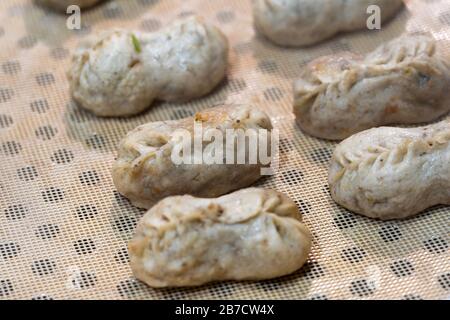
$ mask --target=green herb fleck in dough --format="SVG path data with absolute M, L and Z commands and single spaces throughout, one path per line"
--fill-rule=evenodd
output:
M 134 48 L 137 53 L 141 53 L 142 51 L 142 50 L 140 42 L 134 34 L 132 34 L 131 37 L 132 37 L 132 41 L 134 46 Z

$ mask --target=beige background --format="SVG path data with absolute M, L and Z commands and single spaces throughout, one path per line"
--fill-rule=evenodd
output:
M 407 31 L 430 31 L 441 41 L 450 38 L 450 3 L 446 0 L 408 1 L 408 7 L 380 31 L 368 31 L 342 35 L 309 49 L 285 49 L 274 46 L 255 35 L 252 26 L 250 0 L 148 0 L 110 1 L 83 13 L 83 30 L 76 32 L 65 29 L 65 16 L 37 7 L 29 0 L 1 0 L 0 8 L 0 299 L 60 299 L 64 298 L 89 299 L 176 299 L 180 298 L 261 299 L 283 298 L 288 299 L 427 299 L 448 297 L 450 286 L 449 243 L 450 209 L 441 205 L 415 218 L 398 222 L 379 222 L 352 214 L 334 204 L 327 189 L 327 164 L 335 144 L 304 136 L 295 125 L 291 109 L 291 84 L 305 63 L 318 56 L 348 50 L 365 53 Z M 151 289 L 133 279 L 127 260 L 126 244 L 142 211 L 134 208 L 115 191 L 110 173 L 117 143 L 126 132 L 139 124 L 154 120 L 182 118 L 222 101 L 255 101 L 271 115 L 282 136 L 280 169 L 277 175 L 264 180 L 257 184 L 285 192 L 297 201 L 304 214 L 304 220 L 314 234 L 314 242 L 308 265 L 291 276 L 264 282 L 220 283 L 192 289 Z M 221 28 L 229 38 L 232 50 L 228 80 L 209 96 L 186 104 L 158 103 L 142 115 L 128 119 L 100 119 L 76 107 L 70 101 L 65 73 L 70 63 L 70 53 L 81 38 L 100 30 L 115 27 L 135 28 L 145 31 L 155 31 L 178 17 L 186 16 L 199 13 Z

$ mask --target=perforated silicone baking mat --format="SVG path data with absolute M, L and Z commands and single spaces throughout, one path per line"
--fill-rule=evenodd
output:
M 309 49 L 285 49 L 274 46 L 255 35 L 252 26 L 250 0 L 146 0 L 110 1 L 82 13 L 83 28 L 78 32 L 66 29 L 66 17 L 41 8 L 27 0 L 1 0 L 0 8 L 0 299 L 229 299 L 441 299 L 449 296 L 450 284 L 449 244 L 450 207 L 436 207 L 412 219 L 396 222 L 379 222 L 355 215 L 334 204 L 327 188 L 327 165 L 335 144 L 306 136 L 296 127 L 291 109 L 291 84 L 305 63 L 318 56 L 348 50 L 365 53 L 406 31 L 430 31 L 439 39 L 450 39 L 450 2 L 446 0 L 408 1 L 408 7 L 379 31 L 368 31 L 342 35 Z M 148 121 L 183 118 L 223 100 L 241 102 L 256 98 L 270 114 L 281 133 L 280 172 L 256 184 L 284 192 L 296 200 L 314 237 L 312 252 L 306 266 L 292 275 L 274 280 L 257 282 L 227 282 L 186 289 L 151 289 L 134 279 L 129 267 L 126 246 L 143 211 L 136 209 L 115 191 L 110 172 L 118 141 L 128 130 Z M 102 119 L 80 109 L 71 102 L 65 73 L 70 63 L 70 54 L 80 39 L 99 30 L 115 27 L 135 28 L 152 33 L 174 19 L 197 13 L 224 30 L 231 44 L 231 66 L 227 81 L 209 96 L 184 104 L 158 103 L 142 115 L 128 119 Z

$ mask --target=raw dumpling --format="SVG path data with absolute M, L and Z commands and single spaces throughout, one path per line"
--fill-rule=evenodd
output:
M 450 205 L 450 120 L 446 120 L 436 124 L 418 128 L 402 128 L 384 127 L 371 129 L 357 134 L 345 140 L 339 144 L 333 155 L 329 175 L 329 181 L 332 198 L 339 204 L 352 211 L 372 218 L 387 219 L 405 218 L 416 214 L 432 206 L 440 204 Z
M 371 5 L 375 5 L 379 6 L 381 14 L 381 20 L 385 21 L 392 17 L 402 6 L 402 0 L 253 0 L 253 14 L 256 29 L 274 43 L 285 46 L 303 46 L 315 44 L 332 36 L 339 32 L 357 30 L 367 28 L 367 21 L 369 17 L 367 13 L 367 8 Z
M 185 101 L 206 95 L 215 88 L 226 75 L 228 51 L 228 41 L 219 29 L 206 23 L 200 17 L 191 17 L 187 19 L 176 22 L 164 30 L 156 33 L 144 33 L 119 30 L 110 31 L 86 42 L 79 47 L 73 58 L 72 66 L 68 74 L 72 96 L 81 106 L 100 116 L 129 116 L 141 112 L 150 106 L 155 99 L 167 101 Z
M 237 189 L 249 186 L 261 177 L 261 164 L 259 160 L 253 164 L 248 160 L 243 164 L 208 164 L 204 163 L 192 164 L 175 164 L 172 160 L 172 154 L 179 151 L 183 143 L 177 136 L 178 130 L 183 129 L 190 133 L 194 136 L 194 124 L 201 124 L 204 131 L 211 129 L 219 129 L 223 134 L 223 143 L 225 147 L 226 129 L 230 130 L 234 137 L 239 133 L 238 129 L 262 130 L 267 133 L 269 139 L 272 127 L 270 119 L 264 112 L 251 105 L 225 105 L 198 112 L 194 117 L 178 120 L 154 122 L 142 125 L 131 131 L 120 143 L 117 159 L 113 167 L 113 179 L 117 189 L 121 194 L 130 199 L 135 206 L 149 208 L 164 197 L 173 195 L 190 194 L 202 197 L 216 197 Z M 233 142 L 236 153 L 243 152 L 248 159 L 249 148 L 245 144 Z M 205 140 L 202 144 L 202 150 L 209 150 L 213 143 Z M 262 134 L 258 131 L 257 138 Z
M 169 197 L 161 201 L 146 213 L 138 224 L 136 234 L 129 244 L 130 263 L 135 277 L 153 287 L 173 287 L 201 285 L 212 281 L 229 280 L 257 280 L 273 278 L 289 274 L 299 269 L 306 262 L 311 246 L 311 236 L 294 201 L 283 194 L 272 190 L 249 188 L 214 199 L 195 198 L 189 195 Z
M 90 7 L 104 0 L 34 0 L 38 3 L 55 9 L 60 11 L 64 11 L 65 12 L 69 6 L 73 5 L 77 5 L 78 6 L 82 9 Z
M 450 111 L 450 66 L 438 44 L 432 37 L 424 35 L 406 35 L 383 45 L 364 58 L 353 55 L 332 56 L 320 58 L 310 63 L 299 80 L 294 83 L 294 111 L 298 125 L 305 132 L 316 137 L 333 140 L 344 139 L 357 132 L 386 124 L 411 124 L 429 122 L 437 119 Z

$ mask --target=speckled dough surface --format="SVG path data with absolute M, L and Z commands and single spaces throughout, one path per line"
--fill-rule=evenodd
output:
M 220 280 L 260 280 L 282 276 L 293 272 L 298 269 L 306 262 L 311 245 L 311 238 L 309 230 L 301 221 L 301 215 L 294 201 L 283 194 L 272 190 L 248 188 L 214 199 L 204 199 L 187 196 L 178 196 L 165 198 L 146 213 L 138 225 L 136 234 L 129 245 L 131 267 L 136 277 L 153 287 L 180 286 L 193 286 Z
M 172 159 L 173 152 L 179 153 L 183 151 L 183 141 L 177 133 L 179 129 L 184 129 L 191 133 L 189 141 L 194 145 L 194 125 L 201 125 L 204 133 L 211 129 L 218 129 L 223 135 L 223 147 L 227 145 L 227 136 L 226 130 L 232 130 L 234 138 L 240 130 L 252 129 L 257 130 L 263 129 L 270 133 L 272 125 L 269 117 L 255 106 L 249 105 L 225 105 L 197 113 L 192 117 L 180 120 L 148 123 L 138 127 L 127 134 L 120 144 L 117 159 L 113 167 L 113 179 L 118 191 L 131 200 L 134 205 L 144 208 L 149 208 L 162 198 L 170 195 L 187 194 L 203 197 L 216 197 L 236 189 L 248 186 L 261 177 L 261 164 L 216 164 L 208 165 L 204 163 L 205 160 L 193 158 L 193 164 L 175 164 Z M 250 148 L 235 140 L 233 149 L 238 154 L 243 148 L 247 159 Z M 201 150 L 205 153 L 214 146 L 214 141 L 203 141 Z
M 343 139 L 357 132 L 373 127 L 389 124 L 412 124 L 433 121 L 450 111 L 450 63 L 434 39 L 430 36 L 406 35 L 381 46 L 364 58 L 350 54 L 322 57 L 312 61 L 294 85 L 294 112 L 298 123 L 302 130 L 315 137 L 336 140 Z
M 72 5 L 76 5 L 80 7 L 81 9 L 88 8 L 105 0 L 35 0 L 38 4 L 50 7 L 60 11 L 66 11 L 67 8 Z
M 331 195 L 336 202 L 353 211 L 373 218 L 388 219 L 404 218 L 412 216 L 432 206 L 440 204 L 450 205 L 450 119 L 436 124 L 419 128 L 409 128 L 381 127 L 368 130 L 357 134 L 347 139 L 337 146 L 332 159 L 329 177 Z
M 83 107 L 100 116 L 127 116 L 137 114 L 150 106 L 155 99 L 167 101 L 187 101 L 207 94 L 225 77 L 228 53 L 228 42 L 224 35 L 215 27 L 206 23 L 199 17 L 192 17 L 175 22 L 164 30 L 156 33 L 146 33 L 123 30 L 108 31 L 81 44 L 74 55 L 72 67 L 68 73 L 73 98 Z
M 402 0 L 253 0 L 253 13 L 255 28 L 262 34 L 273 42 L 280 45 L 287 46 L 303 46 L 312 45 L 331 37 L 339 32 L 348 31 L 352 31 L 367 28 L 367 21 L 369 17 L 367 10 L 370 5 L 377 5 L 380 9 L 382 21 L 383 23 L 397 13 L 402 6 Z

